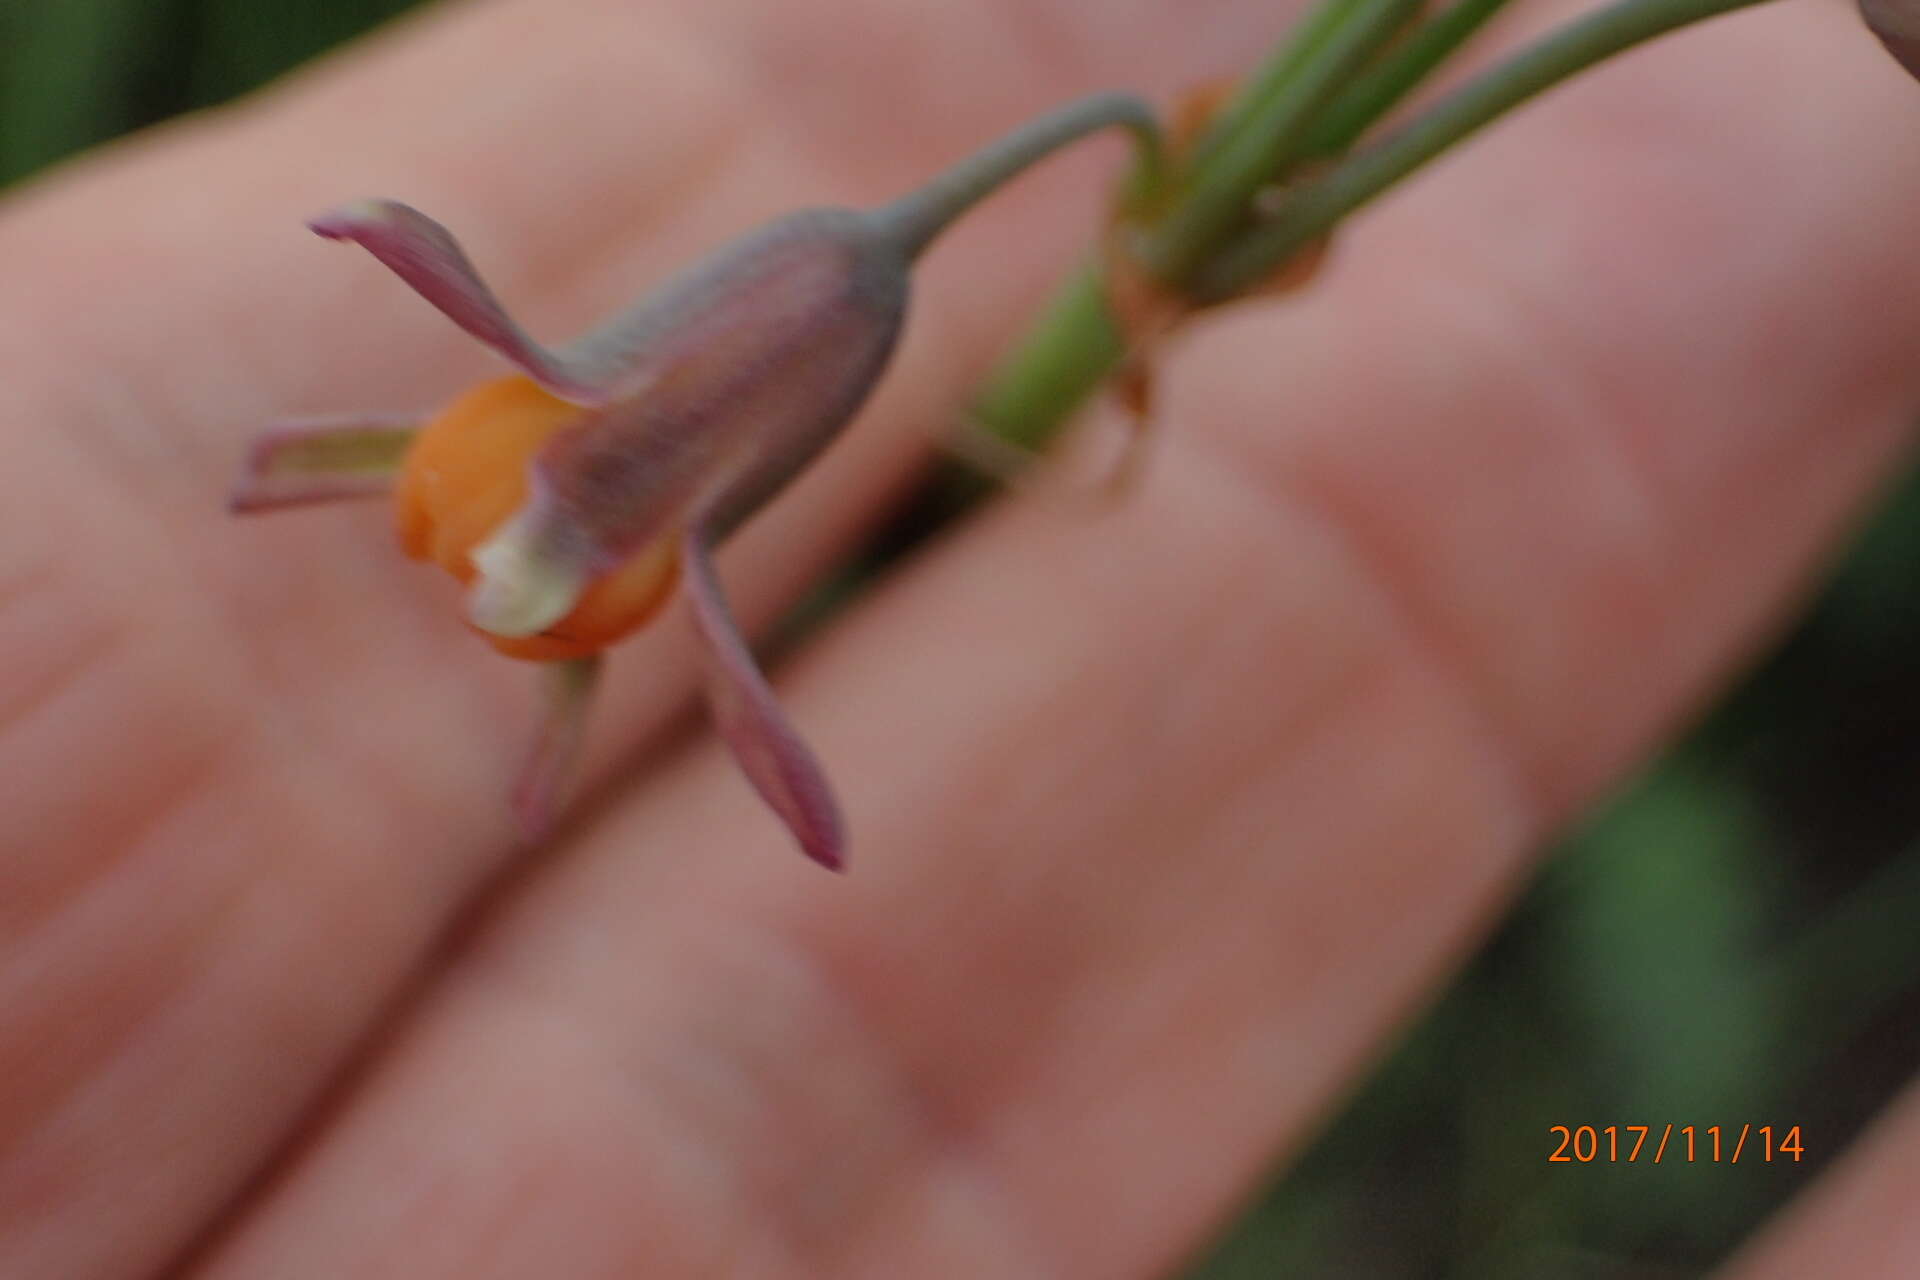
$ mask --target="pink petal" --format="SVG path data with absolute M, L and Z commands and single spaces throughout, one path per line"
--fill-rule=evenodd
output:
M 905 269 L 896 249 L 852 211 L 824 209 L 790 215 L 737 240 L 661 285 L 638 305 L 569 346 L 587 362 L 628 363 L 621 397 L 548 440 L 534 461 L 543 509 L 529 515 L 548 543 L 583 542 L 593 569 L 604 572 L 662 534 L 693 502 L 707 506 L 710 527 L 722 532 L 761 505 L 828 444 L 857 411 L 884 369 L 897 338 L 906 301 Z
M 584 737 L 586 718 L 601 668 L 601 659 L 597 656 L 543 665 L 542 674 L 547 707 L 538 736 L 515 785 L 511 805 L 523 837 L 530 843 L 539 843 L 550 832 L 577 760 Z
M 308 227 L 325 238 L 358 243 L 462 329 L 496 351 L 553 394 L 584 404 L 598 404 L 608 399 L 608 371 L 585 368 L 585 363 L 539 345 L 507 314 L 449 230 L 402 202 L 367 199 L 310 220 Z
M 705 538 L 699 531 L 688 531 L 683 540 L 683 580 L 704 645 L 709 696 L 717 728 L 752 785 L 787 826 L 807 855 L 832 871 L 844 868 L 844 839 L 841 819 L 830 789 L 813 755 L 790 726 L 739 632 L 719 586 Z
M 284 421 L 271 426 L 253 440 L 229 498 L 229 509 L 236 513 L 250 513 L 293 505 L 382 495 L 390 490 L 394 475 L 416 430 L 413 420 L 395 416 L 359 415 Z

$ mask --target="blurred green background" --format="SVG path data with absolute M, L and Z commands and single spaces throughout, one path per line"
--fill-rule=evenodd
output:
M 1512 917 L 1322 1131 L 1192 1272 L 1195 1277 L 1669 1278 L 1701 1275 L 1848 1141 L 1920 1064 L 1920 641 L 1920 484 L 1907 482 L 1890 496 L 1793 632 L 1695 730 L 1554 851 Z M 0 0 L 0 179 L 12 182 L 69 153 L 141 125 L 236 95 L 409 6 L 408 0 Z M 1799 1126 L 1805 1160 L 1722 1162 L 1550 1163 L 1554 1125 L 1662 1124 Z

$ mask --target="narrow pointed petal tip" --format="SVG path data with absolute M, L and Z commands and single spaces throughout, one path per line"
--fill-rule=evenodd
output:
M 836 831 L 829 839 L 812 842 L 802 839 L 801 843 L 802 851 L 814 862 L 830 872 L 843 875 L 847 869 L 845 845 Z
M 337 207 L 308 220 L 306 224 L 309 230 L 324 238 L 337 241 L 353 240 L 371 228 L 396 223 L 398 211 L 409 208 L 395 201 L 366 199 Z
M 717 729 L 752 786 L 786 826 L 807 857 L 831 871 L 840 872 L 846 868 L 846 841 L 840 812 L 817 760 L 790 725 L 735 624 L 713 569 L 705 535 L 691 530 L 683 537 L 683 580 L 702 641 L 710 701 Z
M 345 418 L 306 419 L 275 424 L 253 438 L 228 496 L 228 510 L 234 514 L 249 514 L 299 505 L 384 495 L 391 490 L 397 470 L 416 432 L 411 421 L 394 415 L 360 416 Z

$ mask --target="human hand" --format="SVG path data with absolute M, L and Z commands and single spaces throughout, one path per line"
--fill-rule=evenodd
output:
M 0 358 L 11 399 L 0 501 L 0 770 L 8 802 L 0 931 L 0 1275 L 139 1277 L 184 1256 L 196 1275 L 1149 1275 L 1187 1252 L 1275 1152 L 1297 1142 L 1369 1053 L 1493 918 L 1543 836 L 1656 741 L 1770 622 L 1897 450 L 1919 389 L 1920 275 L 1905 234 L 1920 193 L 1915 91 L 1838 5 L 1780 5 L 1684 34 L 1553 95 L 1357 222 L 1313 291 L 1192 329 L 1167 371 L 1164 444 L 1138 495 L 1114 511 L 1010 500 L 917 561 L 811 647 L 783 688 L 848 803 L 855 871 L 842 881 L 802 864 L 710 743 L 679 739 L 695 676 L 679 627 L 659 627 L 616 657 L 592 755 L 597 800 L 550 853 L 519 867 L 498 801 L 534 711 L 524 677 L 459 628 L 452 588 L 394 554 L 381 516 L 349 507 L 236 526 L 219 499 L 249 431 L 286 412 L 435 402 L 486 368 L 463 339 L 367 263 L 304 238 L 299 219 L 357 193 L 385 192 L 445 215 L 532 324 L 564 333 L 726 235 L 802 202 L 885 199 L 1023 116 L 1096 86 L 1172 89 L 1241 66 L 1284 22 L 1269 6 L 924 5 L 630 4 L 502 0 L 439 11 L 250 105 L 117 148 L 17 196 L 0 214 Z M 748 613 L 766 617 L 872 518 L 1006 332 L 1097 223 L 1099 156 L 1038 173 L 963 225 L 930 261 L 905 352 L 863 422 L 726 560 Z M 1920 1174 L 1920 1115 L 1911 1104 L 1756 1255 L 1745 1275 L 1905 1273 L 1920 1246 L 1905 1208 Z

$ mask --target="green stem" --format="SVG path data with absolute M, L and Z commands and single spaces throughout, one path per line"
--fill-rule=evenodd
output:
M 1351 159 L 1323 177 L 1299 186 L 1271 221 L 1246 234 L 1197 272 L 1192 282 L 1192 294 L 1201 303 L 1222 301 L 1255 285 L 1293 255 L 1329 233 L 1343 219 L 1437 156 L 1528 99 L 1605 59 L 1670 30 L 1766 0 L 1620 0 L 1616 4 L 1569 24 L 1449 95 L 1399 133 Z
M 1574 22 L 1472 80 L 1391 137 L 1295 189 L 1273 219 L 1250 233 L 1230 221 L 1221 238 L 1205 246 L 1193 289 L 1205 301 L 1221 300 L 1267 277 L 1291 256 L 1330 232 L 1344 218 L 1484 125 L 1553 85 L 1633 45 L 1688 24 L 1766 0 L 1618 0 L 1612 6 Z M 993 374 L 975 407 L 979 422 L 1030 448 L 1045 443 L 1122 357 L 1121 342 L 1097 277 L 1083 269 L 1048 311 L 1037 329 Z M 1224 128 L 1215 158 L 1253 149 L 1239 127 Z
M 1190 176 L 1177 204 L 1149 234 L 1140 254 L 1151 271 L 1162 280 L 1183 283 L 1225 236 L 1243 224 L 1255 195 L 1300 154 L 1301 144 L 1321 110 L 1418 10 L 1420 0 L 1334 0 L 1340 19 L 1299 58 L 1292 74 L 1281 81 L 1266 98 L 1253 102 L 1246 117 L 1233 116 L 1238 122 Z
M 1332 34 L 1349 20 L 1351 0 L 1321 0 L 1317 6 L 1294 24 L 1282 46 L 1245 82 L 1233 98 L 1208 126 L 1192 149 L 1191 162 L 1196 171 L 1211 165 L 1228 142 L 1245 134 L 1248 123 L 1266 112 L 1315 58 L 1320 56 Z
M 1342 156 L 1374 124 L 1493 18 L 1511 0 L 1457 0 L 1414 31 L 1404 43 L 1392 50 L 1343 91 L 1314 126 L 1303 148 L 1307 155 L 1317 157 Z
M 1090 266 L 1076 272 L 1054 298 L 1018 348 L 1002 362 L 972 408 L 975 420 L 1013 443 L 1033 450 L 1042 447 L 1056 425 L 1065 421 L 1092 390 L 1104 380 L 1123 354 L 1120 338 L 1108 310 L 1103 278 Z

